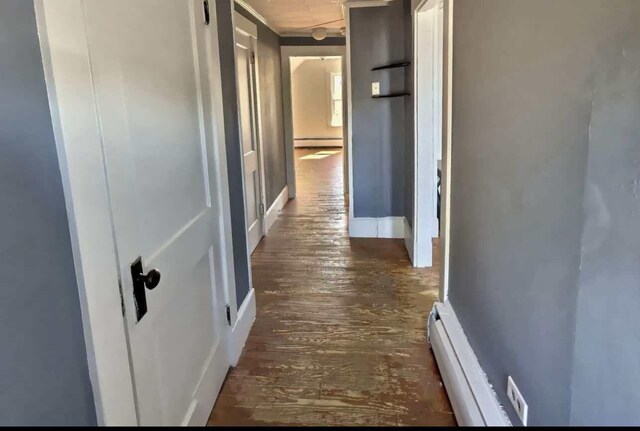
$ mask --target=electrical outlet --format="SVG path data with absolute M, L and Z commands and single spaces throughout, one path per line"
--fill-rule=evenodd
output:
M 523 397 L 521 393 L 515 384 L 511 376 L 508 377 L 507 393 L 508 397 L 522 422 L 523 426 L 527 426 L 528 416 L 528 406 Z
M 373 82 L 372 85 L 372 96 L 379 96 L 380 94 L 380 83 L 378 82 Z

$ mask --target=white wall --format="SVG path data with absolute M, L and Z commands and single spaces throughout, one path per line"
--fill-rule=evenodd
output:
M 331 94 L 330 73 L 342 73 L 341 59 L 297 58 L 292 58 L 292 98 L 294 135 L 296 147 L 303 146 L 342 146 L 343 127 L 332 127 L 330 123 L 331 117 Z M 337 140 L 311 140 L 307 139 L 334 138 Z M 306 139 L 299 142 L 300 137 Z

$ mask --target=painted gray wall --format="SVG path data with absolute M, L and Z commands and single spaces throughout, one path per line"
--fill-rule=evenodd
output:
M 247 236 L 242 178 L 242 148 L 239 137 L 239 124 L 237 96 L 234 31 L 233 24 L 232 6 L 233 0 L 215 0 L 216 8 L 219 42 L 221 70 L 224 124 L 226 143 L 232 229 L 235 286 L 238 308 L 240 306 L 250 291 L 250 264 L 247 251 Z
M 405 1 L 397 1 L 386 7 L 353 8 L 350 12 L 350 25 L 352 92 L 353 141 L 352 148 L 354 217 L 384 217 L 405 215 L 405 107 L 406 101 L 403 97 L 384 99 L 371 99 L 371 82 L 380 81 L 382 93 L 405 90 L 405 70 L 401 68 L 384 71 L 370 71 L 374 67 L 405 60 Z
M 638 209 L 633 182 L 638 179 L 638 77 L 638 7 L 636 0 L 540 0 L 536 2 L 525 0 L 456 0 L 454 11 L 453 123 L 450 298 L 471 344 L 500 399 L 514 421 L 518 421 L 505 395 L 508 374 L 513 376 L 530 407 L 530 425 L 565 424 L 573 422 L 638 420 L 638 394 L 630 383 L 639 376 L 637 314 L 630 303 L 638 304 Z M 622 315 L 612 318 L 605 305 L 617 305 Z M 588 218 L 583 230 L 584 210 Z
M 280 37 L 270 29 L 236 3 L 235 9 L 258 26 L 258 64 L 260 84 L 260 108 L 262 123 L 262 145 L 264 157 L 266 200 L 266 210 L 272 205 L 287 184 L 286 169 L 286 159 L 284 135 L 284 111 L 282 95 L 282 83 Z
M 33 2 L 21 0 L 3 0 L 0 4 L 0 203 L 0 332 L 0 425 L 96 425 L 96 415 L 89 377 L 78 293 L 60 171 L 53 134 L 36 26 Z
M 592 104 L 584 210 L 585 218 L 583 231 L 580 280 L 578 293 L 575 356 L 572 387 L 573 394 L 571 416 L 572 424 L 597 424 L 640 425 L 640 392 L 637 387 L 640 375 L 640 259 L 640 2 L 633 0 L 606 1 L 606 7 L 598 8 L 599 24 L 594 34 L 598 51 L 598 59 L 592 74 Z
M 315 40 L 313 37 L 301 37 L 281 37 L 280 42 L 281 46 L 342 46 L 346 45 L 346 37 L 328 37 L 320 41 Z

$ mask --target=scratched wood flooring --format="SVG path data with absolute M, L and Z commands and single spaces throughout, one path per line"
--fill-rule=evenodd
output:
M 257 297 L 257 317 L 238 366 L 229 373 L 209 420 L 209 425 L 303 426 L 376 425 L 415 425 L 452 426 L 456 423 L 431 351 L 427 345 L 425 328 L 429 311 L 437 298 L 439 277 L 437 269 L 416 270 L 412 268 L 402 240 L 349 239 L 347 233 L 347 213 L 343 194 L 341 151 L 322 159 L 300 159 L 323 150 L 298 150 L 296 154 L 298 197 L 287 205 L 267 237 L 262 240 L 252 257 L 253 282 Z

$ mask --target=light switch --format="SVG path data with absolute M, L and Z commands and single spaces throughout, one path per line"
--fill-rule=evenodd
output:
M 372 85 L 372 96 L 379 96 L 380 94 L 380 83 L 378 82 L 373 82 Z

